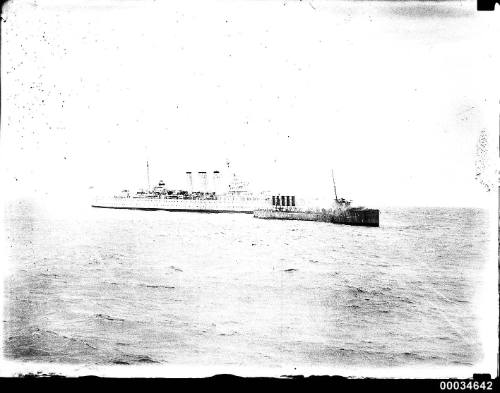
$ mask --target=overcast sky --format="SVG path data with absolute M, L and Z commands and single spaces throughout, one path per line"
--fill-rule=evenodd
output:
M 254 189 L 302 195 L 332 195 L 330 170 L 334 168 L 339 194 L 371 207 L 398 205 L 483 206 L 488 193 L 476 178 L 478 141 L 483 130 L 490 134 L 488 173 L 494 169 L 499 117 L 499 13 L 476 13 L 475 2 L 414 3 L 239 1 L 168 2 L 144 1 L 15 1 L 7 2 L 2 17 L 2 111 L 0 145 L 2 188 L 8 197 L 42 196 L 54 200 L 70 196 L 83 200 L 91 186 L 101 192 L 146 186 L 146 160 L 150 161 L 152 182 L 164 179 L 171 188 L 186 188 L 184 172 L 222 170 L 228 158 L 233 169 L 250 181 Z

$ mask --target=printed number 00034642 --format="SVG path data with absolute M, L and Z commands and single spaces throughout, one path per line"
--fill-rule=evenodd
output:
M 492 390 L 492 381 L 481 381 L 483 382 L 475 381 L 440 381 L 440 389 L 443 390 Z

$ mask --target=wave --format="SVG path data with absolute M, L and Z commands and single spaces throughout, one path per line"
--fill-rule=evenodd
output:
M 56 278 L 61 277 L 57 274 L 53 273 L 46 273 L 42 272 L 41 274 L 40 272 L 40 276 L 48 277 L 52 277 Z
M 88 352 L 89 348 L 93 354 L 97 348 L 86 341 L 82 339 L 61 334 L 54 331 L 37 327 L 33 327 L 19 334 L 9 336 L 6 341 L 6 353 L 7 357 L 36 359 L 37 358 L 58 358 L 61 356 L 62 348 L 64 348 L 64 356 L 76 353 L 93 356 Z
M 124 322 L 125 320 L 121 318 L 112 317 L 106 314 L 104 314 L 98 313 L 100 314 L 95 314 L 95 317 L 99 319 L 105 319 L 103 320 L 113 321 Z
M 183 270 L 172 265 L 171 264 L 170 269 L 171 269 L 178 272 L 183 272 Z
M 147 288 L 160 289 L 175 289 L 175 287 L 174 286 L 162 285 L 143 284 L 142 284 L 139 284 L 138 286 Z
M 122 365 L 129 365 L 135 363 L 162 363 L 159 361 L 155 360 L 148 355 L 144 355 L 126 354 L 124 353 L 121 357 L 112 361 L 113 364 Z

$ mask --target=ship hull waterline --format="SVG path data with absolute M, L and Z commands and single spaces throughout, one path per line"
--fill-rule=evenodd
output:
M 199 209 L 177 208 L 173 208 L 151 207 L 134 207 L 114 206 L 110 206 L 90 205 L 94 208 L 111 209 L 131 210 L 154 211 L 182 212 L 201 213 L 232 213 L 249 214 L 253 214 L 255 210 L 237 210 L 215 209 Z

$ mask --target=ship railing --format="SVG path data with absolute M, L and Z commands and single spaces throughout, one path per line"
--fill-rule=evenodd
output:
M 271 205 L 270 209 L 268 205 L 268 208 L 271 210 L 289 212 L 291 212 L 299 210 L 297 207 L 298 206 L 281 206 Z
M 324 214 L 333 212 L 335 210 L 340 210 L 338 209 L 319 207 L 309 207 L 287 206 L 270 206 L 272 207 L 267 206 L 267 207 L 263 209 L 269 210 L 287 212 L 297 212 L 299 211 L 303 213 Z

